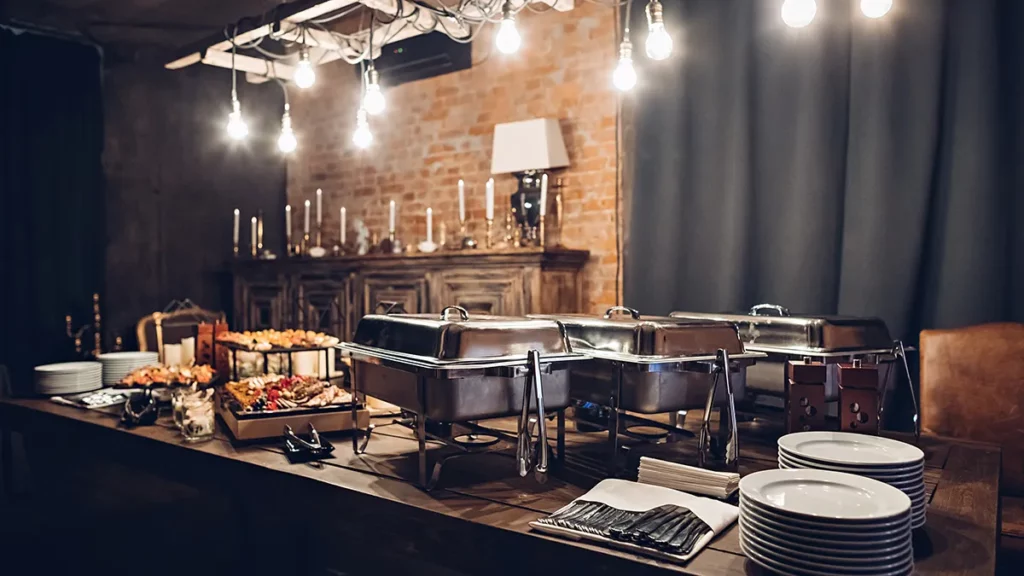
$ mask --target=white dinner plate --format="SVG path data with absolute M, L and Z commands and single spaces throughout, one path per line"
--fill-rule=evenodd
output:
M 897 465 L 910 466 L 924 460 L 924 453 L 918 448 L 909 444 L 883 437 L 843 432 L 819 432 L 800 432 L 784 435 L 778 441 L 779 448 L 791 454 L 818 461 L 842 465 L 882 465 L 886 466 Z
M 145 351 L 121 351 L 117 352 L 110 352 L 101 354 L 97 356 L 97 360 L 110 362 L 127 361 L 150 360 L 157 358 L 159 356 L 157 352 Z
M 835 572 L 829 569 L 825 571 L 805 568 L 798 568 L 768 556 L 757 549 L 750 546 L 741 537 L 740 542 L 741 551 L 754 562 L 771 571 L 784 576 L 834 576 Z M 887 572 L 882 572 L 876 576 L 903 576 L 910 573 L 912 569 L 912 563 L 904 569 Z
M 741 527 L 740 535 L 751 540 L 772 554 L 785 554 L 801 560 L 818 563 L 832 563 L 839 568 L 845 568 L 858 569 L 863 567 L 896 566 L 906 562 L 908 558 L 912 553 L 912 546 L 909 538 L 896 550 L 888 552 L 880 552 L 870 551 L 866 554 L 858 556 L 841 555 L 829 550 L 821 551 L 808 550 L 794 546 L 792 542 L 771 537 L 749 524 Z M 908 528 L 907 535 L 911 534 Z
M 58 363 L 36 366 L 34 370 L 38 373 L 55 374 L 92 373 L 98 369 L 102 369 L 102 365 L 96 362 L 84 362 L 70 362 Z
M 800 570 L 816 570 L 827 571 L 831 574 L 859 575 L 869 575 L 901 573 L 910 569 L 913 564 L 913 551 L 910 545 L 898 559 L 890 561 L 882 561 L 872 564 L 841 564 L 834 558 L 812 555 L 804 555 L 767 545 L 755 535 L 741 532 L 740 540 L 750 548 L 777 562 L 784 563 Z
M 911 501 L 903 492 L 882 482 L 860 476 L 830 471 L 804 469 L 800 470 L 763 470 L 743 477 L 740 482 L 741 497 L 746 497 L 770 509 L 774 509 L 790 514 L 826 521 L 887 521 L 910 511 Z
M 739 515 L 741 527 L 746 527 L 759 534 L 781 545 L 786 544 L 810 552 L 826 555 L 832 554 L 845 557 L 857 557 L 872 556 L 879 557 L 892 555 L 903 551 L 911 540 L 910 532 L 904 530 L 904 534 L 887 541 L 883 540 L 876 541 L 872 540 L 865 541 L 851 538 L 841 539 L 829 539 L 818 536 L 801 536 L 790 530 L 779 530 L 758 519 L 747 511 L 741 511 Z
M 830 469 L 840 471 L 852 472 L 861 474 L 884 475 L 896 477 L 916 475 L 924 475 L 924 466 L 923 462 L 906 466 L 879 467 L 875 466 L 859 466 L 855 464 L 839 464 L 821 461 L 791 453 L 780 449 L 778 453 L 780 459 L 785 459 L 794 463 L 804 464 L 809 467 Z
M 853 538 L 869 537 L 891 537 L 899 534 L 912 519 L 911 513 L 906 513 L 895 519 L 889 519 L 885 521 L 865 523 L 859 522 L 845 522 L 837 520 L 812 520 L 804 519 L 778 512 L 769 508 L 741 498 L 740 508 L 765 520 L 782 529 L 798 531 L 806 535 L 813 536 L 820 532 L 828 531 L 834 536 L 845 536 Z

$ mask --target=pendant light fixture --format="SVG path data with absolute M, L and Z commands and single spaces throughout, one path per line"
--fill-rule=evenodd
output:
M 365 149 L 372 145 L 373 137 L 368 124 L 366 109 L 360 107 L 357 113 L 357 124 L 352 139 L 354 144 L 361 149 Z
M 369 42 L 368 67 L 365 73 L 364 82 L 364 91 L 362 103 L 362 108 L 370 115 L 379 115 L 386 109 L 386 102 L 379 83 L 379 75 L 374 66 L 373 51 L 373 30 L 375 26 L 375 16 L 371 15 L 371 23 L 369 35 Z
M 627 0 L 626 5 L 624 21 L 623 39 L 620 44 L 619 53 L 619 60 L 612 77 L 613 84 L 619 91 L 626 92 L 632 90 L 637 81 L 637 75 L 633 65 L 632 56 L 632 44 L 630 40 L 630 30 L 629 26 L 632 0 Z
M 516 27 L 515 20 L 515 13 L 510 0 L 506 0 L 503 5 L 502 12 L 502 19 L 499 25 L 499 29 L 495 38 L 497 48 L 504 54 L 513 54 L 520 48 L 521 42 L 521 37 Z
M 805 27 L 811 23 L 815 17 L 817 8 L 815 0 L 784 0 L 781 7 L 781 17 L 784 23 L 790 27 L 799 28 Z
M 297 140 L 291 126 L 290 109 L 290 104 L 286 101 L 284 111 L 282 118 L 282 130 L 278 140 L 278 147 L 281 152 L 287 154 L 294 152 L 297 147 Z
M 667 58 L 671 55 L 673 47 L 672 37 L 666 31 L 663 20 L 663 7 L 659 0 L 651 0 L 646 7 L 646 11 L 649 28 L 649 34 L 645 44 L 645 49 L 647 56 L 653 60 L 663 60 Z
M 242 116 L 241 112 L 240 103 L 237 97 L 236 80 L 235 55 L 236 54 L 235 37 L 231 38 L 232 44 L 232 111 L 229 115 L 229 119 L 227 125 L 227 131 L 230 138 L 237 141 L 245 139 L 248 134 L 248 128 Z
M 862 13 L 867 17 L 875 19 L 883 17 L 891 10 L 893 4 L 893 0 L 861 0 L 860 5 Z

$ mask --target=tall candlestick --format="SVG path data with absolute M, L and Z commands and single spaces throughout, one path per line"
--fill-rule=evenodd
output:
M 238 254 L 239 236 L 239 227 L 240 211 L 236 208 L 233 213 L 233 251 L 236 256 Z
M 465 222 L 466 218 L 465 211 L 464 186 L 464 182 L 461 178 L 458 182 L 458 196 L 459 214 L 459 218 L 460 222 Z
M 346 241 L 347 215 L 347 211 L 345 207 L 340 207 L 340 244 L 345 245 Z
M 317 227 L 320 228 L 322 221 L 322 189 L 318 188 L 316 192 L 316 219 Z
M 263 238 L 264 234 L 263 225 L 263 214 L 261 209 L 257 214 L 257 247 L 259 252 L 262 253 L 263 247 Z
M 426 239 L 427 243 L 433 243 L 432 236 L 432 208 L 427 207 L 426 212 L 426 222 L 427 228 Z
M 389 233 L 394 234 L 396 230 L 396 202 L 391 199 L 389 207 Z
M 489 178 L 486 184 L 485 193 L 485 216 L 487 220 L 493 220 L 494 216 L 494 183 L 493 178 Z
M 540 216 L 545 216 L 547 211 L 548 178 L 548 176 L 545 172 L 541 177 L 541 192 L 539 212 Z
M 292 249 L 292 223 L 291 219 L 292 213 L 291 205 L 286 205 L 285 214 L 285 227 L 286 249 L 286 255 L 291 257 Z
M 251 218 L 251 255 L 256 258 L 257 255 L 257 219 L 255 216 Z
M 308 235 L 310 231 L 310 210 L 311 202 L 305 199 L 304 204 L 305 211 L 304 212 L 304 223 L 303 234 Z

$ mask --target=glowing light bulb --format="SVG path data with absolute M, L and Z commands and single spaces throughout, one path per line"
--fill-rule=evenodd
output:
M 305 89 L 314 85 L 316 79 L 316 75 L 312 64 L 309 59 L 308 52 L 303 50 L 298 64 L 296 67 L 294 75 L 294 81 L 299 88 Z
M 360 108 L 357 113 L 357 127 L 353 134 L 353 142 L 358 148 L 363 149 L 367 148 L 373 143 L 373 136 L 369 128 L 365 109 Z
M 631 56 L 632 47 L 629 40 L 625 39 L 620 46 L 620 57 L 616 68 L 613 74 L 613 83 L 617 89 L 624 92 L 632 89 L 635 85 L 637 81 L 637 76 L 633 64 Z
M 288 103 L 286 104 L 284 113 L 282 119 L 282 130 L 278 140 L 278 147 L 281 152 L 287 154 L 293 152 L 297 146 L 297 139 L 292 129 Z
M 505 2 L 503 9 L 503 16 L 496 37 L 496 45 L 501 52 L 505 54 L 511 54 L 516 52 L 519 48 L 521 44 L 521 38 L 516 28 L 515 21 L 515 17 L 510 2 Z
M 379 83 L 379 77 L 378 73 L 375 69 L 371 68 L 367 71 L 367 82 L 366 91 L 364 95 L 362 106 L 369 115 L 379 115 L 385 110 L 386 102 Z
M 869 18 L 880 18 L 888 13 L 892 7 L 894 1 L 890 0 L 861 0 L 861 10 L 864 15 Z
M 662 60 L 666 59 L 671 55 L 673 47 L 673 42 L 671 37 L 666 30 L 663 21 L 663 9 L 661 3 L 657 0 L 652 0 L 647 6 L 646 10 L 649 27 L 649 33 L 645 45 L 645 50 L 648 57 L 654 60 Z
M 229 115 L 229 121 L 227 125 L 227 131 L 229 136 L 235 140 L 242 140 L 246 138 L 248 134 L 248 128 L 241 114 L 240 105 L 238 99 L 233 99 L 233 110 Z
M 785 0 L 781 7 L 781 16 L 784 23 L 791 27 L 800 28 L 807 26 L 812 22 L 816 14 L 816 4 L 815 0 Z

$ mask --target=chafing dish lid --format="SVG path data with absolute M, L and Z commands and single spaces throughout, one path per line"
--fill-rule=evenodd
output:
M 732 314 L 681 312 L 671 312 L 671 318 L 703 319 L 732 322 L 737 326 L 740 339 L 745 343 L 748 350 L 801 354 L 814 353 L 823 354 L 843 352 L 878 352 L 892 349 L 893 341 L 883 320 L 878 318 L 819 315 L 791 315 L 787 309 L 777 305 L 764 304 L 752 307 L 748 314 Z
M 549 320 L 469 314 L 460 307 L 448 307 L 440 314 L 373 314 L 365 316 L 359 321 L 353 340 L 353 344 L 436 361 L 480 361 L 523 356 L 530 350 L 536 350 L 542 355 L 566 355 L 572 352 L 561 326 L 553 320 Z
M 603 317 L 576 314 L 558 315 L 538 315 L 530 317 L 557 320 L 563 324 L 573 349 L 583 353 L 595 351 L 640 357 L 683 357 L 714 356 L 719 349 L 725 349 L 731 354 L 741 354 L 745 351 L 733 323 L 708 319 L 691 319 L 651 316 L 643 316 L 632 309 L 624 307 L 614 307 L 609 309 Z

